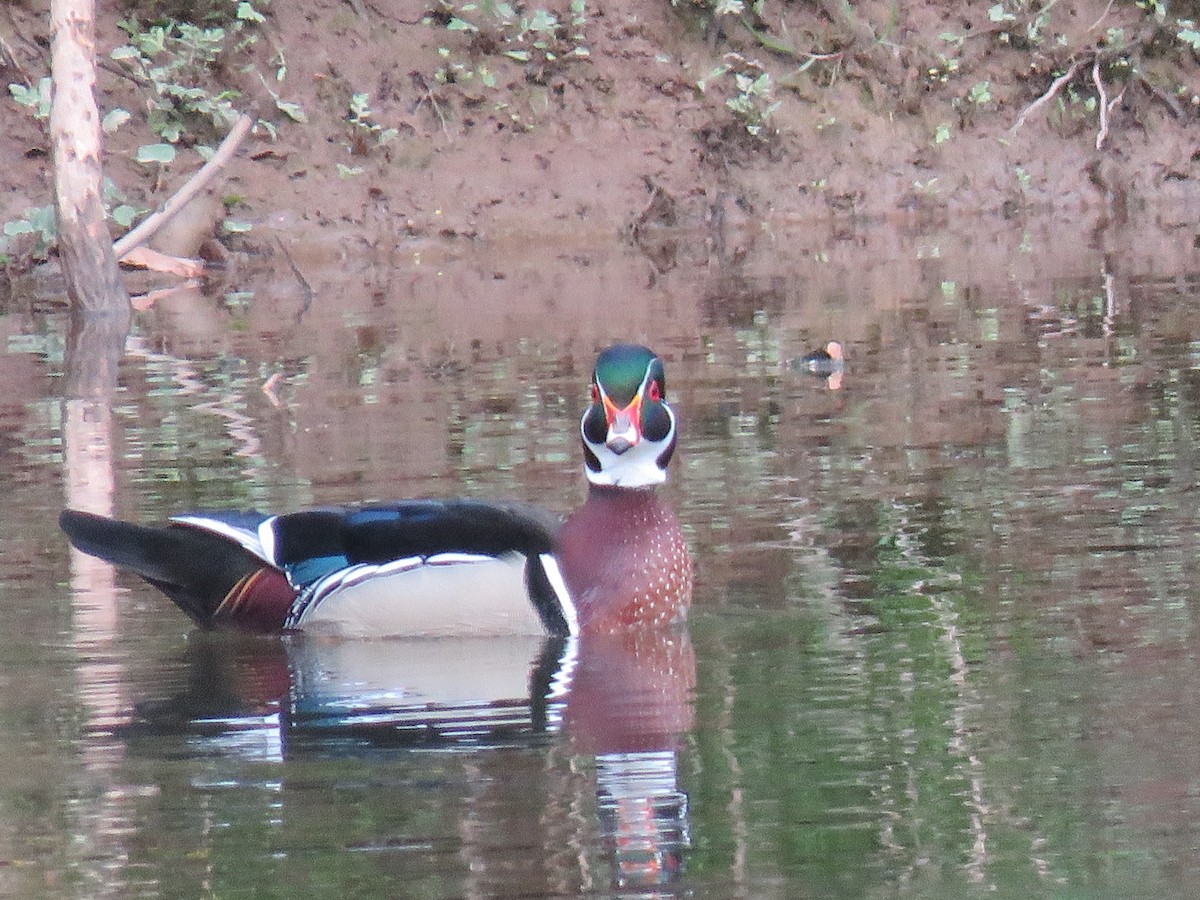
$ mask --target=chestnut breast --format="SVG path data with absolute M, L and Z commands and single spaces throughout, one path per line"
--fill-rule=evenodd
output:
M 563 576 L 577 607 L 582 632 L 609 633 L 631 628 L 664 626 L 684 619 L 692 597 L 692 564 L 679 522 L 671 508 L 650 489 L 631 489 L 591 485 L 587 502 L 570 517 L 558 535 L 558 556 Z

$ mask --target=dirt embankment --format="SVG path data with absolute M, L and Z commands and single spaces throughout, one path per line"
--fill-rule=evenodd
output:
M 225 214 L 256 225 L 249 235 L 222 238 L 268 246 L 281 231 L 350 248 L 412 235 L 480 238 L 577 235 L 586 242 L 623 234 L 649 241 L 670 226 L 708 229 L 715 241 L 819 221 L 977 214 L 1013 217 L 1050 208 L 1104 224 L 1137 205 L 1160 208 L 1159 225 L 1193 226 L 1200 166 L 1195 127 L 1200 79 L 1194 53 L 1179 37 L 1186 25 L 1102 0 L 1065 0 L 1045 5 L 932 2 L 795 4 L 772 0 L 716 19 L 704 0 L 564 4 L 545 0 L 560 26 L 539 30 L 538 3 L 517 7 L 511 20 L 492 18 L 467 3 L 366 0 L 258 1 L 266 15 L 248 68 L 220 60 L 205 72 L 210 88 L 236 87 L 239 105 L 278 123 L 276 139 L 260 128 L 207 203 L 198 203 L 163 249 L 189 254 Z M 200 164 L 190 149 L 162 169 L 135 162 L 136 147 L 157 140 L 146 124 L 147 87 L 106 56 L 129 38 L 116 25 L 130 10 L 170 12 L 170 2 L 100 0 L 101 111 L 124 107 L 133 118 L 110 136 L 107 170 L 129 204 L 153 209 Z M 5 99 L 0 175 L 0 219 L 8 221 L 49 200 L 45 128 L 16 103 Z M 49 65 L 48 2 L 28 0 L 0 10 L 0 58 L 6 83 L 36 84 Z M 279 98 L 303 110 L 304 123 L 279 115 Z M 365 94 L 369 113 L 354 115 L 354 96 Z M 222 0 L 184 6 L 219 8 Z

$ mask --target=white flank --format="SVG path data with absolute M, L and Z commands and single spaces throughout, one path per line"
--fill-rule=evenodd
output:
M 426 561 L 407 559 L 380 565 L 357 565 L 331 575 L 314 585 L 314 598 L 294 624 L 305 631 L 352 637 L 483 635 L 544 635 L 544 628 L 530 600 L 525 579 L 525 557 L 515 552 L 498 557 L 446 553 Z

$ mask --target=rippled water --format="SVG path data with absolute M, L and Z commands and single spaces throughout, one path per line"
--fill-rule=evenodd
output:
M 236 273 L 237 283 L 167 299 L 139 317 L 111 401 L 63 400 L 67 322 L 14 299 L 0 318 L 7 346 L 0 353 L 0 575 L 7 622 L 0 637 L 0 893 L 23 896 L 660 896 L 737 897 L 1188 896 L 1200 876 L 1200 699 L 1195 470 L 1200 437 L 1200 265 L 1189 234 L 1155 248 L 1072 245 L 1034 231 L 979 237 L 882 231 L 831 238 L 762 238 L 743 256 L 543 248 L 331 262 L 299 255 Z M 566 511 L 583 497 L 576 426 L 594 349 L 613 338 L 644 339 L 666 356 L 669 388 L 682 423 L 681 451 L 666 492 L 685 522 L 698 571 L 692 628 L 670 638 L 589 643 L 407 642 L 349 645 L 197 633 L 156 591 L 68 553 L 54 520 L 65 499 L 98 501 L 139 520 L 203 505 L 276 508 L 413 495 L 516 497 Z M 833 336 L 847 344 L 848 372 L 837 390 L 788 363 Z

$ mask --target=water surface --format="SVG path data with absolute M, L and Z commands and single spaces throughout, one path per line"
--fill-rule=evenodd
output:
M 8 626 L 0 634 L 0 893 L 24 896 L 658 896 L 741 897 L 1186 896 L 1200 875 L 1200 698 L 1195 466 L 1200 438 L 1200 265 L 1188 234 L 1150 248 L 1126 235 L 1064 245 L 1054 232 L 941 233 L 879 228 L 835 236 L 763 235 L 742 255 L 683 244 L 655 254 L 588 248 L 415 249 L 401 258 L 326 261 L 301 254 L 241 270 L 234 280 L 164 300 L 138 318 L 110 400 L 65 399 L 66 320 L 15 298 L 0 317 L 1 579 Z M 697 565 L 696 605 L 690 630 L 663 640 L 589 646 L 353 647 L 197 632 L 154 590 L 67 551 L 54 520 L 68 498 L 144 520 L 203 506 L 282 508 L 417 495 L 521 498 L 566 512 L 583 497 L 577 426 L 594 350 L 613 339 L 643 339 L 667 358 L 668 388 L 681 422 L 681 448 L 666 493 L 682 516 Z M 848 370 L 838 390 L 788 364 L 833 336 L 847 345 Z

